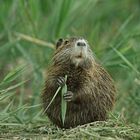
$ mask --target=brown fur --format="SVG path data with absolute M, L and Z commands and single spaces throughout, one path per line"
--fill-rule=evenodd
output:
M 58 87 L 57 83 L 57 79 L 59 76 L 64 77 L 66 74 L 68 77 L 67 82 L 68 90 L 74 93 L 74 100 L 67 103 L 67 109 L 64 127 L 62 124 L 61 115 L 61 101 L 60 94 L 57 95 L 57 96 L 51 105 L 46 112 L 48 116 L 52 122 L 60 127 L 68 128 L 71 127 L 75 127 L 78 125 L 80 125 L 88 123 L 95 121 L 101 121 L 106 120 L 108 111 L 112 109 L 114 102 L 115 88 L 111 77 L 110 76 L 101 65 L 97 63 L 93 57 L 92 52 L 89 47 L 88 52 L 88 57 L 85 62 L 84 60 L 78 67 L 75 67 L 75 65 L 71 63 L 71 59 L 68 52 L 66 54 L 64 53 L 67 47 L 68 51 L 72 46 L 73 47 L 72 43 L 76 41 L 76 38 L 72 38 L 68 39 L 68 44 L 61 44 L 56 50 L 53 59 L 53 63 L 50 67 L 48 71 L 44 91 L 42 95 L 42 96 L 44 108 L 45 110 L 55 93 Z

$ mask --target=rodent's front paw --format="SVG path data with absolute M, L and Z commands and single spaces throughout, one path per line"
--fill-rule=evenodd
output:
M 65 93 L 63 97 L 64 97 L 64 100 L 69 102 L 73 100 L 73 92 L 69 91 L 66 92 L 68 93 Z
M 58 77 L 57 80 L 57 85 L 60 86 L 64 86 L 66 82 L 65 83 L 65 78 L 63 77 Z

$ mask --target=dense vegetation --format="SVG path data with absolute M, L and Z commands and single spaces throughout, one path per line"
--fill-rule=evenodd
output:
M 100 0 L 79 0 L 81 1 L 72 0 L 0 0 L 0 137 L 13 137 L 24 132 L 29 134 L 36 133 L 45 133 L 43 137 L 52 138 L 78 138 L 83 137 L 88 139 L 89 137 L 102 138 L 110 138 L 139 139 L 140 123 L 140 42 L 140 4 L 139 0 L 125 0 L 121 1 L 115 0 L 106 1 Z M 117 88 L 116 103 L 113 113 L 110 114 L 110 122 L 95 123 L 90 126 L 84 126 L 65 131 L 57 128 L 51 124 L 47 118 L 42 114 L 42 110 L 40 96 L 45 78 L 45 72 L 50 62 L 56 40 L 61 37 L 68 37 L 71 36 L 82 36 L 88 40 L 97 58 L 113 77 Z

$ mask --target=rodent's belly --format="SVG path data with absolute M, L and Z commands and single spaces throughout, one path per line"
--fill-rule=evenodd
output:
M 61 114 L 61 110 L 60 108 L 61 104 L 60 104 L 56 106 L 54 106 L 54 107 L 48 115 L 51 120 L 56 124 L 61 127 L 69 128 L 70 127 L 75 127 L 75 126 L 84 124 L 99 120 L 105 120 L 106 116 L 106 113 L 103 111 L 101 109 L 99 113 L 98 110 L 95 111 L 92 105 L 90 106 L 85 105 L 85 106 L 81 104 L 78 105 L 71 102 L 67 104 L 67 109 L 65 121 L 65 126 L 62 125 Z M 102 114 L 100 113 L 101 111 L 105 113 Z

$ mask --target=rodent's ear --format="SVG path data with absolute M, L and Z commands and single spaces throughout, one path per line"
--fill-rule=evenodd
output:
M 56 44 L 56 48 L 57 48 L 62 45 L 63 41 L 63 39 L 62 38 L 58 39 L 58 40 Z

